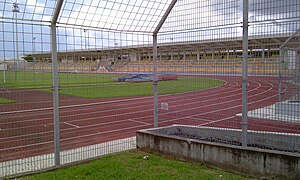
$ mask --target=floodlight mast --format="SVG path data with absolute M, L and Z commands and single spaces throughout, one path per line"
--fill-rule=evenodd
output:
M 57 52 L 56 25 L 59 14 L 60 13 L 63 2 L 63 0 L 57 0 L 57 2 L 54 13 L 52 17 L 51 24 L 51 45 L 52 69 L 53 92 L 53 102 L 54 122 L 54 151 L 55 165 L 57 166 L 61 164 L 60 161 L 60 138 L 59 117 L 59 103 L 58 82 L 58 71 Z
M 16 43 L 15 41 L 16 49 L 16 63 L 14 63 L 15 76 L 15 80 L 17 80 L 17 68 L 19 68 L 19 58 L 18 43 L 18 33 L 17 18 L 17 13 L 19 13 L 20 12 L 19 7 L 17 2 L 14 2 L 12 7 L 12 11 L 14 15 L 15 20 L 16 36 Z
M 33 56 L 35 53 L 35 43 L 36 37 L 34 37 L 32 38 L 33 46 L 33 50 L 32 48 L 33 52 Z
M 158 127 L 158 111 L 159 113 L 158 106 L 158 86 L 157 67 L 157 35 L 162 26 L 173 8 L 175 5 L 177 1 L 178 0 L 172 0 L 172 1 L 169 6 L 159 23 L 155 29 L 153 33 L 153 87 L 154 105 L 154 126 L 155 128 Z

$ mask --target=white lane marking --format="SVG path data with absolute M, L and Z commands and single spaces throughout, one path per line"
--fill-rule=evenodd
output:
M 161 122 L 172 121 L 181 119 L 186 118 L 191 118 L 200 115 L 208 114 L 216 111 L 216 113 L 217 112 L 223 109 L 218 109 L 220 110 L 216 110 L 209 112 L 204 112 L 206 113 L 199 114 L 177 118 L 170 120 L 161 121 Z M 117 114 L 113 115 L 104 116 L 101 118 L 106 118 L 119 116 L 120 114 Z M 260 83 L 256 83 L 260 85 L 259 86 L 251 90 L 249 90 L 249 92 L 257 89 L 262 86 L 261 85 Z M 178 111 L 174 111 L 170 114 L 174 113 L 177 113 L 186 110 L 176 110 Z M 220 103 L 215 103 L 217 104 L 212 104 L 205 106 L 201 106 L 203 107 L 207 107 L 215 105 Z M 88 118 L 84 120 L 92 120 L 99 117 L 94 117 L 92 118 Z M 145 112 L 150 110 L 141 110 L 143 111 L 138 111 L 139 113 L 141 112 Z M 237 100 L 229 100 L 224 102 L 230 102 L 235 101 Z M 194 102 L 190 103 L 185 103 L 184 105 L 191 104 L 192 104 L 196 103 Z M 125 113 L 121 114 L 121 115 L 130 114 L 133 112 L 128 112 L 130 113 Z M 70 121 L 73 123 L 74 122 L 82 121 L 80 120 L 79 120 Z M 168 113 L 161 113 L 161 115 L 166 115 L 170 113 Z M 184 106 L 182 105 L 176 105 L 172 107 L 182 106 Z M 132 118 L 135 119 L 140 119 L 140 117 L 136 118 Z M 226 97 L 228 97 L 232 96 L 232 95 L 228 96 L 224 96 Z M 144 116 L 147 117 L 151 117 L 149 116 Z M 237 94 L 233 95 L 233 96 L 237 96 L 235 95 Z M 239 106 L 235 106 L 233 107 L 237 107 Z M 213 99 L 208 100 L 210 101 Z M 83 126 L 86 127 L 88 127 L 87 126 Z M 194 109 L 196 108 L 191 108 Z M 123 121 L 125 120 L 120 120 Z M 116 122 L 118 121 L 113 121 Z M 93 126 L 95 125 L 94 123 Z M 251 97 L 250 95 L 249 97 Z M 250 104 L 252 104 L 251 102 Z M 228 109 L 227 107 L 226 109 Z M 231 109 L 230 107 L 229 109 Z M 137 113 L 136 111 L 135 113 Z M 101 124 L 103 124 L 102 122 Z M 97 123 L 96 125 L 98 125 Z M 91 125 L 87 125 L 89 126 Z
M 176 121 L 176 120 L 185 118 L 194 117 L 200 115 L 212 113 L 216 112 L 216 110 L 213 111 L 208 112 L 201 114 L 193 115 L 185 117 L 173 119 L 174 120 L 167 120 L 159 122 L 160 123 L 171 121 Z M 134 126 L 127 128 L 123 128 L 116 130 L 110 130 L 105 132 L 108 132 L 121 131 L 126 129 L 130 129 L 134 127 L 145 127 L 143 126 Z M 264 101 L 264 100 L 272 98 L 278 94 L 275 94 L 275 95 L 264 98 L 260 100 L 249 103 L 249 104 L 253 104 L 257 102 Z M 259 94 L 261 94 L 265 93 L 269 91 L 273 88 L 273 84 L 271 83 L 267 83 L 270 84 L 271 84 L 271 88 L 263 92 L 261 92 L 257 94 L 251 95 L 254 97 Z M 124 119 L 126 120 L 120 120 L 112 122 L 114 123 L 128 121 L 128 119 Z M 91 125 L 83 126 L 84 127 L 92 127 L 96 125 L 101 125 L 99 124 L 95 124 Z M 233 107 L 229 108 L 225 108 L 222 110 L 225 110 L 233 108 Z M 62 129 L 63 131 L 65 130 L 69 130 L 73 128 L 69 128 L 67 129 Z M 104 122 L 106 123 L 100 123 L 103 124 L 112 124 L 110 123 Z M 136 119 L 140 119 L 141 117 L 137 118 L 134 118 L 130 120 Z M 286 91 L 287 87 L 286 86 L 284 91 Z M 255 90 L 258 88 L 254 88 L 256 89 L 250 90 L 251 91 Z M 150 116 L 146 116 L 143 118 L 148 117 L 152 117 Z M 169 113 L 162 113 L 165 114 L 171 114 Z M 40 134 L 46 133 L 44 132 L 42 133 L 37 133 Z M 79 137 L 74 137 L 74 139 L 78 138 Z M 216 120 L 219 121 L 224 120 L 222 119 L 220 120 Z M 231 101 L 226 101 L 229 102 L 233 102 Z M 66 138 L 69 139 L 73 139 L 71 138 Z M 24 135 L 25 137 L 28 135 Z M 232 101 L 236 101 L 236 98 L 235 100 Z M 217 110 L 217 111 L 221 111 L 219 110 Z M 88 136 L 90 135 L 85 135 Z M 9 137 L 12 138 L 14 137 Z M 249 97 L 251 97 L 250 95 Z M 210 106 L 209 104 L 208 106 Z M 235 107 L 237 107 L 236 105 Z M 230 118 L 229 116 L 228 118 Z M 98 134 L 97 132 L 96 134 Z M 2 139 L 1 137 L 0 139 Z
M 128 120 L 130 121 L 143 124 L 146 125 L 150 125 L 150 123 L 145 123 L 147 122 L 140 121 L 129 119 Z
M 148 97 L 147 96 L 145 97 L 141 97 L 125 99 L 117 100 L 102 102 L 88 103 L 82 104 L 68 105 L 64 106 L 60 106 L 59 109 L 63 109 L 76 107 L 80 107 L 89 106 L 98 105 L 114 103 L 122 102 L 133 101 L 147 99 L 152 99 L 152 96 Z M 42 111 L 47 110 L 53 110 L 53 107 L 49 107 L 45 108 L 30 109 L 26 110 L 18 110 L 14 111 L 0 112 L 0 115 L 9 114 L 21 113 L 28 112 Z M 183 93 L 168 94 L 160 95 L 160 97 L 165 97 L 177 95 L 182 95 L 192 93 L 190 92 L 181 92 Z M 211 89 L 216 89 L 220 87 L 223 87 L 224 85 L 223 86 L 219 86 L 212 88 L 208 88 Z M 224 80 L 226 85 L 228 82 Z M 238 84 L 235 80 L 234 82 L 237 84 Z M 51 102 L 50 100 L 49 102 Z
M 62 122 L 65 124 L 73 127 L 79 128 L 81 127 L 67 122 Z
M 33 108 L 33 110 L 22 110 L 17 112 L 15 111 L 6 112 L 0 113 L 0 115 L 5 114 L 18 113 L 27 112 L 31 112 L 35 110 Z M 168 101 L 171 102 L 177 103 L 178 102 L 186 101 L 186 99 L 183 100 L 182 101 L 180 96 L 179 100 Z M 98 104 L 102 103 L 104 104 L 109 103 L 113 103 L 116 101 L 109 101 L 105 102 L 101 102 Z M 234 89 L 232 90 L 228 89 L 231 91 L 227 91 L 225 92 L 226 94 L 232 92 L 232 91 L 236 91 L 239 89 Z M 35 109 L 37 111 L 49 110 L 47 109 L 49 108 L 43 108 L 39 109 Z M 214 98 L 207 100 L 203 101 L 203 99 L 201 102 L 211 101 L 215 99 Z M 184 105 L 190 104 L 194 104 L 196 102 L 191 102 L 193 103 L 184 103 Z M 172 107 L 183 106 L 179 102 L 179 105 L 172 106 Z M 201 99 L 202 99 L 202 96 L 199 97 L 201 98 L 194 98 L 194 100 Z M 208 98 L 206 97 L 215 96 L 210 94 L 211 95 L 205 96 L 204 97 Z M 128 109 L 132 108 L 130 107 L 128 108 L 122 108 L 122 110 Z M 86 114 L 93 114 L 94 112 L 90 113 L 83 113 Z M 234 86 L 238 84 L 236 81 Z M 60 107 L 60 109 L 62 109 L 65 107 Z M 103 112 L 109 112 L 107 111 L 100 111 Z M 77 116 L 77 114 L 76 114 L 72 116 Z M 73 110 L 69 110 L 68 112 L 72 111 Z M 93 104 L 95 103 L 91 103 L 91 105 Z M 75 110 L 73 111 L 77 111 L 79 110 Z M 111 110 L 109 111 L 113 111 L 115 110 Z M 235 93 L 234 97 L 236 95 Z M 80 107 L 80 106 L 81 105 L 77 106 Z M 51 108 L 50 108 L 51 110 L 53 109 Z M 96 112 L 99 113 L 99 111 Z M 71 115 L 67 116 L 70 117 L 70 116 Z M 198 102 L 200 101 L 195 101 Z M 16 117 L 18 116 L 13 116 Z M 225 97 L 227 97 L 226 95 Z M 129 104 L 128 102 L 127 104 Z M 148 106 L 147 104 L 146 106 Z M 71 107 L 70 105 L 69 107 Z M 145 107 L 144 105 L 143 107 Z M 22 117 L 24 117 L 23 115 Z
M 231 116 L 229 117 L 228 117 L 221 119 L 213 121 L 212 121 L 205 123 L 199 124 L 199 126 L 203 126 L 218 122 L 224 121 L 235 117 L 237 116 Z
M 5 87 L 1 87 L 0 93 L 5 92 L 12 93 L 9 89 Z M 2 90 L 3 88 L 3 92 Z

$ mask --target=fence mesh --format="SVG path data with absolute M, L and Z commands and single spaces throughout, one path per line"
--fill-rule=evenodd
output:
M 259 130 L 264 131 L 264 137 L 269 142 L 261 146 L 255 143 L 255 138 L 249 140 L 249 144 L 260 147 L 264 146 L 276 149 L 295 152 L 299 153 L 299 144 L 298 135 L 292 135 L 299 133 L 299 102 L 291 103 L 296 97 L 299 92 L 299 82 L 295 81 L 300 67 L 296 67 L 299 62 L 299 54 L 295 53 L 299 50 L 298 29 L 300 28 L 299 13 L 300 3 L 297 1 L 275 1 L 269 0 L 267 1 L 250 1 L 249 34 L 254 39 L 263 39 L 258 42 L 251 40 L 250 53 L 255 57 L 260 57 L 259 68 L 262 72 L 259 76 L 253 77 L 260 86 L 261 92 L 257 99 L 250 100 L 249 105 L 249 128 L 252 130 Z
M 242 104 L 243 22 L 243 0 L 178 0 L 163 24 L 157 36 L 158 120 L 159 127 L 177 124 L 193 126 L 202 126 L 220 130 L 218 134 L 213 133 L 201 138 L 209 141 L 241 145 L 242 136 L 229 135 L 222 130 L 238 132 L 242 130 L 242 108 L 248 106 L 248 146 L 299 153 L 300 82 L 300 3 L 296 0 L 249 0 L 248 81 L 248 104 Z M 82 0 L 78 1 L 64 0 L 60 14 L 56 25 L 59 101 L 60 163 L 65 164 L 129 149 L 135 148 L 135 130 L 150 128 L 154 126 L 154 103 L 153 99 L 154 61 L 153 33 L 170 5 L 172 0 L 165 1 L 151 0 L 142 1 Z M 39 170 L 55 166 L 54 135 L 53 78 L 51 23 L 58 1 L 28 1 L 11 2 L 0 0 L 0 173 L 1 177 Z
M 159 85 L 159 103 L 160 107 L 159 122 L 160 126 L 176 124 L 207 126 L 215 128 L 236 129 L 242 128 L 242 101 L 242 43 L 243 38 L 242 33 L 242 11 L 243 5 L 241 1 L 179 1 L 164 24 L 159 37 L 158 54 L 159 59 L 158 72 L 163 73 L 174 73 L 179 75 L 179 80 L 183 83 L 178 83 L 174 89 L 179 89 L 185 86 L 190 93 L 170 95 L 162 95 L 164 90 L 170 88 L 161 81 Z M 249 1 L 249 18 L 248 83 L 247 89 L 248 93 L 248 146 L 287 151 L 298 152 L 299 146 L 298 135 L 299 107 L 298 101 L 299 87 L 297 80 L 299 72 L 298 62 L 299 40 L 299 3 L 295 1 Z M 208 134 L 206 138 L 216 142 L 242 144 L 242 137 L 228 137 L 224 134 L 215 139 L 216 134 Z M 210 89 L 196 91 L 203 87 Z M 262 143 L 257 139 L 266 139 Z

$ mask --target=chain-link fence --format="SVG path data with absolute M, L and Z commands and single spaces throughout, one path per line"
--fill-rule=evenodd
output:
M 300 32 L 300 2 L 293 0 L 288 1 L 280 0 L 216 0 L 120 1 L 90 0 L 28 1 L 9 2 L 0 0 L 0 104 L 0 177 L 18 174 L 97 157 L 102 155 L 135 148 L 135 130 L 179 124 L 194 126 L 205 126 L 226 130 L 234 129 L 243 132 L 240 138 L 234 140 L 233 144 L 299 153 L 299 112 Z M 223 135 L 215 141 L 228 143 L 230 137 Z M 256 140 L 262 138 L 265 144 L 257 144 Z M 286 149 L 279 149 L 283 143 Z

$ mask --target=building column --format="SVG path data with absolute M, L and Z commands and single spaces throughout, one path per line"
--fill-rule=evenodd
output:
M 262 51 L 262 57 L 264 60 L 265 56 L 265 48 L 263 46 Z
M 197 61 L 200 61 L 200 51 L 201 50 L 197 49 Z
M 139 50 L 137 53 L 138 58 L 137 56 L 137 61 L 141 61 L 141 54 Z
M 132 52 L 130 54 L 130 60 L 133 61 L 137 61 L 137 51 L 136 53 L 133 49 Z

